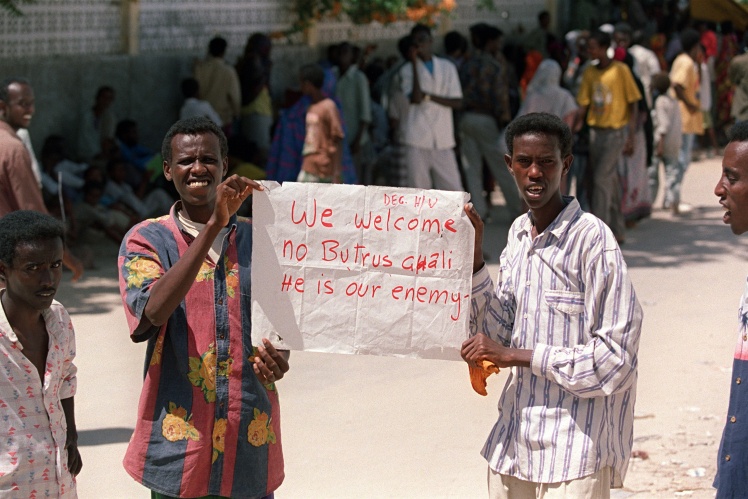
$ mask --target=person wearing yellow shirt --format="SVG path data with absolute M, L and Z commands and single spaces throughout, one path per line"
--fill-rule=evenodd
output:
M 680 37 L 683 52 L 677 56 L 673 62 L 669 76 L 672 83 L 671 96 L 678 99 L 682 118 L 682 141 L 676 169 L 677 175 L 673 198 L 670 205 L 665 207 L 672 210 L 673 214 L 679 214 L 680 196 L 680 186 L 691 159 L 693 145 L 696 135 L 704 134 L 703 118 L 700 106 L 699 89 L 699 67 L 696 61 L 701 49 L 699 32 L 693 29 L 687 29 L 681 32 Z
M 609 58 L 607 52 L 611 42 L 611 36 L 601 31 L 595 31 L 590 36 L 588 44 L 589 59 L 599 61 L 588 66 L 583 75 L 577 98 L 580 107 L 575 122 L 575 129 L 580 129 L 584 118 L 590 129 L 589 164 L 588 172 L 592 177 L 591 212 L 610 227 L 619 243 L 623 242 L 625 234 L 625 225 L 621 210 L 621 189 L 616 165 L 622 154 L 629 155 L 633 152 L 637 118 L 637 102 L 643 98 L 627 65 Z

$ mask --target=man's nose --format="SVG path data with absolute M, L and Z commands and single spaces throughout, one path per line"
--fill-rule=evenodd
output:
M 44 268 L 46 269 L 41 270 L 39 274 L 39 282 L 41 285 L 52 286 L 54 283 L 54 273 L 53 269 L 49 268 Z
M 721 177 L 714 189 L 714 193 L 717 197 L 721 197 L 723 196 L 725 192 L 723 184 L 723 180 Z
M 528 172 L 528 176 L 535 178 L 542 176 L 542 170 L 539 165 L 535 162 L 533 162 L 530 166 Z

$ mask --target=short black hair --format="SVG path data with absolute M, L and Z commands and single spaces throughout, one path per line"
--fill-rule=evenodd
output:
M 198 81 L 194 78 L 184 78 L 181 83 L 181 89 L 182 93 L 185 98 L 197 97 L 199 90 L 199 85 Z
M 173 124 L 166 134 L 162 143 L 161 153 L 164 161 L 170 163 L 172 159 L 172 139 L 177 135 L 198 135 L 208 133 L 212 133 L 218 138 L 220 147 L 221 159 L 226 158 L 228 154 L 228 145 L 226 137 L 222 130 L 213 121 L 206 117 L 201 116 L 180 120 Z
M 44 142 L 41 151 L 41 157 L 43 158 L 47 157 L 51 155 L 58 155 L 63 158 L 65 157 L 65 139 L 61 135 L 53 134 L 47 137 Z
M 9 77 L 0 82 L 0 100 L 8 104 L 9 96 L 9 86 L 15 83 L 23 85 L 30 85 L 30 81 L 26 78 L 20 77 Z
M 307 64 L 301 67 L 299 71 L 300 79 L 302 82 L 307 81 L 312 84 L 315 88 L 319 89 L 323 88 L 325 75 L 323 68 L 319 64 L 311 63 L 312 64 Z
M 748 121 L 740 121 L 731 127 L 729 134 L 729 138 L 730 142 L 743 142 L 748 141 Z
M 117 123 L 115 131 L 115 136 L 120 139 L 127 133 L 134 128 L 137 128 L 137 124 L 134 120 L 130 119 L 123 119 Z
M 431 36 L 431 29 L 426 25 L 421 23 L 417 23 L 411 30 L 410 35 L 415 38 L 415 35 L 419 33 L 420 32 L 426 33 L 427 35 Z
M 652 76 L 651 81 L 651 89 L 655 90 L 661 94 L 664 94 L 669 89 L 671 85 L 671 81 L 667 72 L 661 72 Z
M 532 134 L 541 134 L 552 135 L 557 137 L 562 157 L 568 156 L 572 150 L 572 134 L 569 128 L 558 116 L 548 113 L 530 113 L 514 119 L 506 128 L 505 137 L 507 149 L 510 156 L 513 156 L 513 142 L 516 137 Z
M 500 29 L 494 26 L 489 25 L 485 28 L 484 32 L 485 42 L 487 43 L 502 37 L 504 33 Z
M 108 92 L 114 93 L 114 89 L 110 86 L 106 85 L 99 87 L 96 94 L 96 99 L 100 98 L 103 93 Z
M 469 29 L 471 36 L 472 41 L 476 49 L 482 50 L 485 45 L 485 37 L 486 29 L 490 26 L 484 22 L 480 22 L 470 26 Z
M 8 214 L 0 218 L 0 260 L 9 265 L 13 264 L 17 247 L 22 244 L 59 238 L 64 242 L 64 229 L 61 223 L 53 217 L 36 211 L 26 210 L 19 210 Z
M 687 53 L 691 51 L 696 45 L 700 43 L 700 36 L 699 32 L 690 28 L 688 28 L 683 30 L 680 34 L 680 39 L 683 51 Z
M 625 22 L 620 22 L 616 24 L 614 28 L 614 32 L 618 33 L 622 33 L 628 35 L 630 38 L 632 35 L 632 26 Z
M 589 39 L 594 40 L 602 47 L 610 47 L 611 43 L 611 38 L 609 34 L 604 32 L 600 30 L 595 30 L 590 34 Z
M 466 38 L 460 33 L 456 31 L 450 31 L 445 35 L 444 40 L 444 47 L 447 54 L 457 51 L 466 51 L 468 47 L 468 43 Z
M 216 57 L 222 57 L 225 53 L 227 46 L 227 42 L 223 37 L 218 36 L 210 40 L 208 49 L 211 56 Z
M 407 60 L 409 53 L 410 48 L 413 46 L 413 40 L 411 35 L 406 35 L 399 39 L 397 44 L 398 50 L 402 58 Z

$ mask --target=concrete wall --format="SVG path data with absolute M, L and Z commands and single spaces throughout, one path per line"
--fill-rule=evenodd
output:
M 113 107 L 118 119 L 131 118 L 139 124 L 141 144 L 159 150 L 163 135 L 176 120 L 183 100 L 180 88 L 180 80 L 191 75 L 193 62 L 199 54 L 186 53 L 181 54 L 128 56 L 122 55 L 80 56 L 64 56 L 49 58 L 0 59 L 0 80 L 13 75 L 29 78 L 35 91 L 36 111 L 30 130 L 35 149 L 39 153 L 45 138 L 52 133 L 66 137 L 70 154 L 75 153 L 81 114 L 92 106 L 97 89 L 104 84 L 115 88 L 116 97 Z M 301 65 L 319 60 L 324 54 L 324 47 L 311 48 L 302 44 L 276 47 L 273 53 L 272 95 L 276 102 L 281 102 L 286 88 L 297 88 L 297 74 Z M 379 41 L 375 55 L 385 56 L 396 52 L 395 41 Z
M 113 107 L 117 119 L 131 118 L 139 124 L 141 144 L 158 150 L 165 132 L 176 121 L 183 100 L 180 88 L 180 80 L 191 75 L 195 54 L 171 54 L 165 55 L 67 57 L 0 60 L 0 80 L 10 76 L 22 76 L 30 79 L 35 92 L 36 112 L 29 131 L 38 154 L 46 137 L 51 134 L 59 134 L 66 137 L 70 154 L 75 153 L 81 114 L 92 106 L 97 89 L 104 84 L 115 88 L 116 97 Z M 273 95 L 282 95 L 284 87 L 295 84 L 293 76 L 301 64 L 316 60 L 318 50 L 300 46 L 297 50 L 286 50 L 275 57 L 275 69 L 273 79 Z

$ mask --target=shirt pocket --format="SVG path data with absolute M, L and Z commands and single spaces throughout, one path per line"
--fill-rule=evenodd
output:
M 583 292 L 556 290 L 549 290 L 544 293 L 545 301 L 550 307 L 565 314 L 574 315 L 583 313 L 585 309 L 585 297 Z

